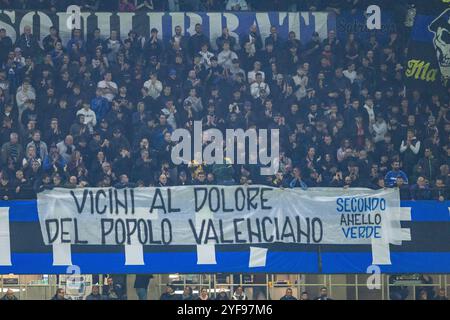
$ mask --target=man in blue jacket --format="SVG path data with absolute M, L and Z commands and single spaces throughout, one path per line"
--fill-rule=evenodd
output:
M 400 169 L 400 162 L 398 161 L 394 161 L 391 166 L 392 166 L 392 170 L 388 172 L 387 173 L 385 177 L 385 185 L 388 187 L 394 187 L 396 183 L 397 177 L 401 177 L 403 178 L 403 182 L 404 184 L 408 184 L 408 178 L 406 174 L 406 173 L 401 170 Z

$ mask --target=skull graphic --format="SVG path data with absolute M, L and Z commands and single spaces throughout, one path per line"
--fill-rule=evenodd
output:
M 433 43 L 436 50 L 437 57 L 443 79 L 446 82 L 450 80 L 450 8 L 448 8 L 437 17 L 428 27 L 430 31 L 434 33 Z

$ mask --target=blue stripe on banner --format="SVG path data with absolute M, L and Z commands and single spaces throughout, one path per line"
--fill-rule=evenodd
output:
M 401 204 L 402 207 L 411 207 L 411 217 L 412 221 L 450 221 L 450 201 L 445 201 L 441 202 L 435 201 L 429 200 L 431 201 L 402 201 Z
M 98 274 L 103 273 L 213 273 L 217 272 L 244 273 L 270 273 L 274 272 L 281 273 L 292 273 L 293 269 L 297 273 L 319 273 L 317 253 L 306 252 L 268 252 L 266 267 L 254 268 L 248 268 L 249 253 L 241 252 L 217 252 L 217 265 L 196 265 L 197 253 L 153 253 L 144 255 L 146 266 L 124 266 L 125 256 L 119 253 L 109 254 L 72 254 L 72 262 L 80 268 L 82 273 Z M 450 253 L 418 252 L 391 252 L 392 265 L 380 265 L 381 273 L 421 273 L 425 269 L 429 273 L 450 273 Z M 372 254 L 368 252 L 350 252 L 328 253 L 324 252 L 322 256 L 322 268 L 321 273 L 328 274 L 337 274 L 350 273 L 366 273 L 368 268 L 372 263 Z M 12 254 L 13 267 L 4 266 L 0 267 L 0 274 L 14 273 L 19 274 L 66 274 L 67 266 L 52 266 L 52 254 L 44 254 Z
M 248 268 L 250 252 L 216 252 L 217 265 L 197 265 L 197 252 L 157 253 L 144 253 L 145 266 L 125 266 L 125 253 L 89 254 L 72 253 L 72 263 L 80 267 L 82 273 L 96 274 L 107 273 L 213 273 L 217 272 L 244 273 L 254 272 L 269 273 L 273 272 L 288 273 L 295 270 L 301 273 L 318 273 L 318 257 L 316 252 L 271 252 L 267 253 L 267 267 Z M 62 274 L 66 273 L 67 266 L 52 266 L 53 256 L 48 253 L 37 254 L 29 253 L 12 253 L 12 266 L 0 266 L 0 274 L 14 273 L 19 274 Z
M 10 207 L 10 222 L 37 222 L 39 221 L 37 209 L 37 200 L 25 200 L 23 201 L 0 201 L 0 207 Z
M 450 273 L 450 252 L 390 252 L 392 265 L 380 265 L 381 273 L 423 273 L 425 269 L 429 273 Z M 323 263 L 322 273 L 329 274 L 341 274 L 346 273 L 350 270 L 354 273 L 366 273 L 368 268 L 372 263 L 372 253 L 368 252 L 341 252 L 337 253 L 322 253 L 322 265 Z

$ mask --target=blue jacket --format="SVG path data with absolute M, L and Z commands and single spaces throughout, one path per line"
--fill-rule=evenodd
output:
M 307 188 L 307 187 L 306 183 L 302 180 L 298 180 L 294 178 L 293 178 L 289 184 L 289 187 L 292 188 L 300 187 L 301 189 L 306 190 Z
M 385 177 L 385 184 L 387 187 L 391 187 L 395 186 L 397 177 L 402 177 L 404 181 L 405 184 L 408 184 L 408 179 L 406 174 L 401 170 L 395 171 L 392 170 L 388 172 Z
M 96 97 L 91 100 L 91 109 L 95 112 L 96 116 L 97 122 L 98 123 L 106 116 L 110 109 L 110 105 L 108 100 L 106 98 L 99 96 L 101 97 Z

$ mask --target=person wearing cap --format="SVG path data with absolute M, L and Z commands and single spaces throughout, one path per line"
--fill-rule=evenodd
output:
M 176 69 L 173 69 L 173 68 L 169 70 L 168 75 L 168 76 L 172 78 L 175 77 L 176 77 L 177 73 Z

